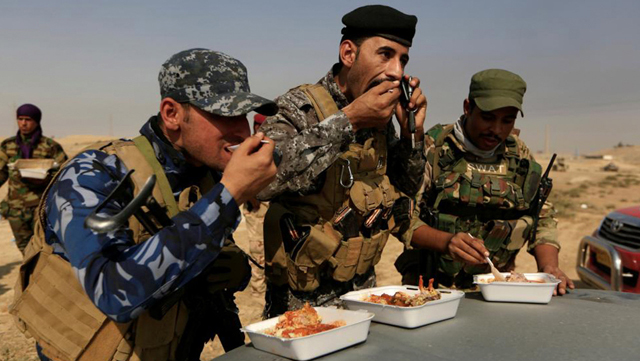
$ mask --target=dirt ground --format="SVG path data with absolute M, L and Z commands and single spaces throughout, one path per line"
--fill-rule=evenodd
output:
M 609 160 L 565 157 L 565 163 L 570 167 L 564 172 L 552 172 L 554 187 L 551 198 L 558 210 L 559 228 L 559 238 L 562 245 L 560 256 L 560 266 L 574 282 L 578 278 L 575 269 L 579 242 L 582 236 L 589 234 L 596 228 L 604 215 L 617 208 L 628 207 L 640 204 L 640 146 L 606 150 L 600 153 L 612 155 L 615 163 L 621 168 L 618 173 L 602 172 L 602 168 Z M 8 307 L 13 297 L 13 288 L 22 256 L 13 242 L 13 237 L 7 221 L 3 219 L 0 223 L 0 361 L 18 361 L 37 360 L 33 341 L 24 337 L 14 326 L 12 318 L 8 313 Z M 376 269 L 379 285 L 391 285 L 400 283 L 400 276 L 392 264 L 403 249 L 399 242 L 390 240 Z M 242 323 L 246 325 L 259 320 L 264 303 L 263 299 L 255 299 L 248 289 L 238 295 L 237 299 Z M 74 154 L 83 147 L 102 138 L 91 136 L 73 136 L 58 140 L 69 154 Z M 536 272 L 535 260 L 524 251 L 517 258 L 517 270 L 521 272 Z M 223 352 L 217 340 L 206 345 L 201 357 L 202 360 L 210 360 Z M 248 251 L 248 242 L 246 229 L 243 221 L 234 235 L 241 247 Z M 549 156 L 538 155 L 538 161 L 546 166 Z M 0 189 L 0 196 L 4 197 L 6 193 L 6 185 Z M 578 287 L 585 286 L 577 282 Z

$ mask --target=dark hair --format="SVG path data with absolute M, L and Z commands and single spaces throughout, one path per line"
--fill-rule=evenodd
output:
M 360 51 L 360 47 L 364 41 L 372 37 L 371 35 L 366 35 L 354 33 L 347 33 L 342 36 L 340 43 L 341 45 L 345 40 L 349 40 L 353 42 L 358 48 L 356 52 L 356 59 L 358 56 Z M 343 65 L 342 61 L 340 58 L 340 54 L 339 57 L 338 61 L 341 67 Z

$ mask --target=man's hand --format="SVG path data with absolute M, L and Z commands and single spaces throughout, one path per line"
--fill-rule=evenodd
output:
M 575 288 L 574 284 L 559 267 L 559 256 L 558 258 L 559 250 L 555 247 L 548 244 L 539 244 L 534 249 L 534 255 L 540 272 L 548 273 L 553 275 L 561 281 L 561 282 L 554 291 L 554 296 L 558 295 L 564 295 L 567 291 L 567 287 L 571 289 Z
M 566 294 L 567 287 L 574 290 L 575 286 L 573 282 L 560 268 L 556 266 L 549 265 L 544 267 L 539 271 L 550 274 L 554 276 L 562 282 L 554 290 L 553 296 Z
M 484 242 L 477 238 L 473 237 L 467 233 L 459 232 L 454 235 L 449 241 L 447 245 L 447 250 L 450 256 L 455 260 L 470 265 L 477 265 L 486 263 L 485 258 L 490 254 L 484 246 Z
M 275 142 L 265 136 L 260 132 L 244 140 L 234 152 L 227 166 L 225 167 L 221 181 L 233 197 L 237 204 L 243 204 L 248 200 L 255 197 L 257 193 L 267 186 L 275 177 L 277 170 L 273 160 L 273 153 L 275 146 Z M 268 144 L 260 143 L 263 139 L 268 141 Z
M 376 128 L 385 129 L 398 103 L 400 94 L 399 81 L 385 81 L 370 89 L 347 106 L 342 109 L 352 125 L 354 131 L 366 128 Z
M 418 141 L 422 140 L 424 133 L 424 123 L 426 115 L 427 104 L 427 100 L 420 87 L 419 89 L 420 81 L 418 78 L 412 78 L 409 84 L 413 89 L 413 92 L 408 106 L 411 111 L 415 111 L 415 122 L 416 128 L 415 137 Z M 409 130 L 408 119 L 408 111 L 398 102 L 395 113 L 401 128 L 401 137 L 411 139 L 411 134 Z M 409 75 L 404 74 L 405 80 L 409 80 Z

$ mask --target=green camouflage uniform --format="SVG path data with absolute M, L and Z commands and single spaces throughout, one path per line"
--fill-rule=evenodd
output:
M 33 234 L 33 214 L 48 183 L 48 179 L 43 181 L 37 180 L 32 181 L 21 178 L 19 171 L 9 169 L 7 165 L 21 159 L 21 152 L 16 140 L 16 135 L 3 141 L 0 145 L 0 186 L 9 180 L 9 187 L 7 196 L 0 205 L 0 212 L 3 218 L 8 219 L 18 247 L 22 253 Z M 51 138 L 42 136 L 37 144 L 33 149 L 31 159 L 41 158 L 54 159 L 59 165 L 68 159 L 61 146 Z M 22 138 L 25 143 L 30 140 Z
M 514 270 L 516 256 L 522 247 L 527 244 L 527 251 L 531 253 L 537 245 L 547 244 L 560 248 L 557 238 L 557 223 L 554 217 L 556 211 L 548 201 L 544 204 L 537 227 L 536 239 L 530 239 L 533 221 L 530 210 L 536 203 L 536 195 L 542 171 L 523 141 L 511 134 L 490 159 L 482 159 L 465 150 L 464 145 L 454 136 L 453 125 L 437 125 L 428 131 L 425 137 L 425 151 L 427 158 L 423 188 L 418 196 L 420 217 L 414 217 L 412 227 L 413 231 L 426 223 L 437 229 L 451 233 L 464 232 L 483 240 L 496 267 L 502 271 Z M 470 266 L 452 260 L 450 256 L 427 250 L 407 249 L 398 259 L 396 266 L 403 275 L 403 284 L 417 284 L 419 274 L 426 278 L 435 278 L 437 284 L 447 287 L 472 288 L 472 275 L 489 272 L 488 265 Z

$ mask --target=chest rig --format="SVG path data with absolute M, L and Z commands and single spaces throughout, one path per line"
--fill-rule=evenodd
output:
M 14 302 L 10 308 L 19 329 L 27 335 L 35 338 L 45 355 L 55 361 L 81 361 L 175 360 L 176 349 L 187 324 L 189 311 L 182 301 L 173 306 L 159 319 L 152 318 L 148 312 L 144 312 L 133 321 L 126 323 L 117 323 L 106 317 L 93 303 L 85 293 L 72 267 L 68 261 L 53 252 L 53 247 L 46 243 L 44 231 L 46 221 L 44 200 L 38 207 L 34 235 L 27 248 L 16 287 Z M 148 140 L 140 135 L 133 141 L 118 141 L 90 146 L 86 149 L 97 149 L 109 154 L 115 154 L 130 169 L 136 169 L 132 176 L 134 198 L 149 177 L 155 173 L 158 180 L 153 190 L 154 198 L 170 217 L 191 207 L 213 184 L 213 179 L 206 177 L 200 185 L 187 188 L 181 194 L 177 203 L 167 180 Z M 133 240 L 137 245 L 147 240 L 151 236 L 135 217 L 130 217 L 128 225 L 133 234 Z M 47 198 L 49 187 L 41 199 Z M 59 172 L 48 187 L 57 180 Z
M 452 233 L 465 232 L 484 240 L 484 244 L 497 267 L 506 266 L 529 238 L 533 221 L 530 215 L 530 206 L 534 202 L 541 176 L 541 168 L 539 164 L 528 158 L 523 157 L 515 135 L 510 135 L 505 141 L 503 153 L 488 160 L 479 159 L 466 151 L 453 134 L 453 124 L 443 127 L 438 125 L 430 130 L 429 134 L 435 143 L 427 156 L 427 161 L 433 165 L 433 176 L 434 184 L 430 190 L 421 215 L 426 222 L 437 229 Z M 462 269 L 463 263 L 455 262 L 447 256 L 442 256 L 440 268 L 448 274 L 454 275 Z M 483 272 L 485 268 L 466 266 L 465 271 L 470 274 Z
M 357 274 L 363 274 L 378 262 L 394 223 L 391 211 L 400 194 L 390 182 L 387 176 L 387 148 L 386 133 L 376 130 L 362 144 L 352 143 L 324 173 L 325 177 L 323 187 L 318 193 L 304 196 L 281 195 L 271 203 L 265 219 L 265 271 L 271 282 L 279 285 L 288 284 L 293 291 L 314 291 L 320 284 L 320 279 L 325 276 L 341 282 L 349 281 Z M 320 84 L 299 87 L 311 102 L 320 121 L 337 112 L 338 108 L 329 93 Z

